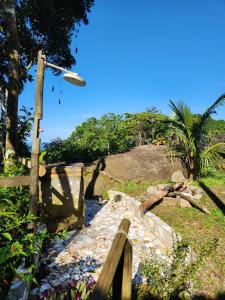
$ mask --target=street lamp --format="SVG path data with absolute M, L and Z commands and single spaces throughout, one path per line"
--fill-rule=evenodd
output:
M 32 215 L 37 216 L 38 205 L 39 191 L 39 165 L 40 143 L 40 120 L 42 119 L 43 111 L 43 93 L 44 75 L 45 67 L 50 67 L 61 71 L 65 73 L 63 76 L 64 80 L 72 84 L 80 86 L 85 86 L 86 82 L 78 74 L 57 66 L 53 64 L 47 62 L 45 55 L 43 55 L 41 50 L 39 50 L 38 55 L 36 78 L 35 106 L 34 127 L 32 146 L 31 162 L 30 179 L 30 192 L 29 211 Z M 31 229 L 35 229 L 35 222 L 28 227 Z
M 81 78 L 78 74 L 70 71 L 61 67 L 55 65 L 44 61 L 45 66 L 53 68 L 61 71 L 65 73 L 63 76 L 64 80 L 65 80 L 72 84 L 80 86 L 85 86 L 86 84 L 85 80 Z M 45 60 L 45 57 L 44 58 Z

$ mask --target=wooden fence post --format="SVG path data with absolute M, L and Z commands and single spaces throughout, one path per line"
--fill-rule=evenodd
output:
M 117 232 L 111 246 L 110 250 L 103 267 L 97 282 L 95 286 L 92 294 L 90 298 L 92 300 L 101 300 L 106 299 L 109 290 L 112 284 L 114 276 L 121 258 L 122 252 L 123 254 L 125 244 L 127 240 L 127 236 L 130 225 L 130 221 L 129 220 L 124 218 L 121 222 Z
M 39 50 L 38 55 L 37 69 L 36 76 L 36 83 L 35 106 L 34 127 L 33 138 L 32 149 L 31 160 L 30 183 L 30 194 L 29 211 L 32 215 L 37 216 L 38 205 L 39 191 L 39 156 L 40 152 L 39 123 L 42 118 L 43 106 L 43 94 L 44 72 L 45 67 L 42 52 L 43 51 Z M 34 229 L 36 224 L 31 224 L 30 229 Z
M 132 297 L 132 246 L 129 240 L 127 240 L 126 243 L 124 250 L 123 272 L 122 284 L 121 299 L 124 300 L 130 300 Z

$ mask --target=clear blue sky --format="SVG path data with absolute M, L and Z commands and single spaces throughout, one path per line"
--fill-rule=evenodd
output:
M 45 142 L 56 137 L 67 138 L 77 125 L 92 116 L 98 117 L 107 112 L 121 113 L 126 112 L 140 112 L 151 106 L 156 106 L 164 113 L 169 114 L 168 102 L 170 98 L 175 101 L 181 100 L 185 101 L 195 113 L 200 113 L 225 91 L 225 0 L 145 0 L 139 1 L 129 0 L 97 0 L 89 16 L 90 22 L 88 26 L 82 25 L 77 38 L 73 37 L 72 49 L 78 46 L 77 65 L 72 69 L 86 79 L 87 85 L 83 88 L 73 86 L 63 80 L 61 76 L 56 78 L 47 70 L 45 78 L 44 103 L 44 114 L 41 126 L 44 130 L 41 141 Z M 34 96 L 35 88 L 34 83 L 28 83 L 25 88 L 20 98 L 20 105 L 34 106 Z M 218 110 L 217 118 L 225 119 L 225 106 Z M 53 84 L 55 88 L 53 93 L 51 92 Z M 58 102 L 59 97 L 61 101 L 60 106 Z

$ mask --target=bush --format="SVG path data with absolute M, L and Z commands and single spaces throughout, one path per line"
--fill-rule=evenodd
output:
M 33 256 L 38 250 L 45 233 L 35 234 L 28 232 L 27 225 L 33 221 L 35 218 L 28 213 L 29 189 L 22 187 L 17 188 L 0 188 L 0 195 L 1 200 L 0 205 L 0 246 L 0 288 L 4 290 L 7 289 L 13 276 L 17 273 L 17 268 L 23 263 L 24 266 L 28 266 L 32 268 L 32 264 L 31 264 Z M 32 278 L 31 274 L 26 274 L 29 280 Z M 24 277 L 26 275 L 21 273 L 16 275 Z
M 66 162 L 71 163 L 69 162 L 74 162 L 78 159 L 78 155 L 75 148 L 71 143 L 69 140 L 63 140 L 59 138 L 54 139 L 50 141 L 52 142 L 46 143 L 44 144 L 44 148 L 45 152 L 44 159 L 47 164 L 50 163 Z
M 198 257 L 195 261 L 188 263 L 188 258 L 189 248 L 188 243 L 182 241 L 178 243 L 170 257 L 168 261 L 159 260 L 158 258 L 154 258 L 151 260 L 144 260 L 140 266 L 142 275 L 146 280 L 146 284 L 143 284 L 138 287 L 138 300 L 149 299 L 160 299 L 164 300 L 177 299 L 182 299 L 185 294 L 189 294 L 189 290 L 191 285 L 191 281 L 200 267 L 203 261 L 207 256 L 211 254 L 213 250 L 217 247 L 218 243 L 218 239 L 213 239 L 210 243 L 206 244 L 202 249 L 202 250 Z

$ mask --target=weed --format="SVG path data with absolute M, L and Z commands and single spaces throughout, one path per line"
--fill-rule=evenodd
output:
M 202 248 L 201 252 L 196 260 L 187 264 L 187 260 L 189 253 L 189 247 L 187 242 L 182 241 L 178 243 L 170 257 L 168 261 L 163 261 L 156 258 L 149 260 L 144 260 L 141 264 L 141 271 L 142 275 L 146 280 L 146 284 L 143 284 L 138 287 L 138 292 L 137 292 L 139 300 L 152 298 L 155 299 L 159 298 L 165 300 L 181 298 L 184 294 L 188 294 L 191 285 L 191 281 L 200 267 L 205 258 L 209 255 L 214 251 L 218 244 L 218 239 L 213 239 Z

